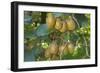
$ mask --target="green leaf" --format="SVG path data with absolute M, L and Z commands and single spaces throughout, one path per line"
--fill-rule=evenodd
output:
M 36 61 L 37 57 L 42 56 L 44 50 L 40 48 L 36 47 L 31 50 L 33 51 L 28 52 L 30 51 L 24 51 L 24 61 Z
M 88 24 L 88 18 L 83 14 L 75 14 L 75 18 L 76 18 L 81 27 Z
M 25 39 L 30 38 L 34 38 L 32 39 L 37 38 L 34 32 L 32 31 L 30 32 L 26 32 L 24 33 L 24 37 Z
M 64 33 L 64 40 L 67 40 L 68 41 L 70 36 L 69 36 L 67 32 L 65 35 Z
M 37 28 L 36 33 L 37 36 L 45 36 L 49 34 L 51 32 L 47 30 L 49 29 L 48 28 L 46 24 L 39 24 L 41 25 Z

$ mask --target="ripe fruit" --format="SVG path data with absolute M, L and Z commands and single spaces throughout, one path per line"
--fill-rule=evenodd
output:
M 62 54 L 67 54 L 68 52 L 67 43 L 64 44 L 59 47 L 59 53 Z
M 46 23 L 48 27 L 48 29 L 51 29 L 55 26 L 56 20 L 53 14 L 51 13 L 49 13 L 47 14 Z
M 49 49 L 46 49 L 45 52 L 45 57 L 47 58 L 51 58 L 51 55 Z
M 60 58 L 56 55 L 53 55 L 52 58 L 52 60 L 58 60 Z
M 60 29 L 62 28 L 62 22 L 60 18 L 57 18 L 56 20 L 55 29 L 59 30 Z
M 68 50 L 67 45 L 64 49 L 63 53 L 64 55 L 68 54 Z
M 60 46 L 59 49 L 59 54 L 62 54 L 66 46 L 65 44 L 64 44 Z
M 58 54 L 59 49 L 57 44 L 54 40 L 49 46 L 49 49 L 51 50 L 49 50 L 51 54 L 56 55 Z
M 65 21 L 64 20 L 63 23 L 62 28 L 58 31 L 63 32 L 64 32 L 68 29 L 66 28 L 67 26 Z
M 68 17 L 70 18 L 66 20 L 67 24 L 67 28 L 70 32 L 71 31 L 75 29 L 75 23 L 71 16 Z
M 68 52 L 71 54 L 73 54 L 74 50 L 74 44 L 70 42 L 67 44 Z
M 49 45 L 48 49 L 45 50 L 45 57 L 47 58 L 54 59 L 58 58 L 56 56 L 58 55 L 58 51 L 59 51 L 57 43 L 54 41 Z

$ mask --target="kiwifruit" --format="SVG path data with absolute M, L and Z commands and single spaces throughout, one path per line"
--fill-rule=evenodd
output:
M 46 23 L 48 27 L 48 29 L 50 29 L 54 28 L 56 21 L 56 19 L 52 13 L 47 13 L 46 22 Z
M 59 48 L 56 42 L 54 41 L 49 45 L 49 49 L 51 50 L 49 50 L 51 54 L 56 55 L 58 54 Z
M 67 45 L 68 51 L 70 54 L 73 54 L 74 50 L 75 47 L 73 43 L 69 42 Z
M 60 46 L 59 49 L 59 54 L 62 54 L 66 46 L 65 44 L 64 44 Z
M 56 55 L 52 55 L 52 58 L 50 59 L 54 60 L 58 60 L 59 58 L 60 57 Z
M 63 52 L 64 55 L 68 54 L 68 53 L 67 42 Z
M 55 30 L 56 29 L 58 30 L 62 28 L 62 22 L 60 18 L 56 18 Z
M 74 21 L 70 15 L 69 18 L 66 20 L 67 24 L 67 30 L 71 31 L 75 29 L 76 26 L 74 25 L 76 25 Z
M 67 43 L 64 44 L 59 47 L 59 54 L 68 54 L 68 52 Z
M 67 30 L 66 26 L 67 28 L 67 26 L 65 21 L 63 21 L 63 23 L 62 28 L 58 31 L 62 32 L 66 32 Z
M 45 50 L 45 54 L 44 54 L 46 58 L 51 58 L 52 54 L 51 56 L 50 52 L 48 48 Z

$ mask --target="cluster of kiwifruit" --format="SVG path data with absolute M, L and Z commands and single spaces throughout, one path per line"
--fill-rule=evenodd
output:
M 56 41 L 52 41 L 52 42 L 49 46 L 45 51 L 45 58 L 49 59 L 56 60 L 60 59 L 60 55 L 67 54 L 65 55 L 69 54 L 73 54 L 74 50 L 74 46 L 75 47 L 73 43 L 71 42 L 63 43 L 62 45 L 58 45 Z
M 70 15 L 67 19 L 63 19 L 63 21 L 60 17 L 56 17 L 52 14 L 54 13 L 47 13 L 46 22 L 46 23 L 48 27 L 48 29 L 55 29 L 63 33 L 64 32 L 69 31 L 73 31 L 75 29 L 75 25 L 76 25 L 72 17 Z M 67 42 L 60 45 L 58 45 L 56 41 L 52 41 L 49 45 L 49 46 L 45 51 L 45 57 L 48 59 L 60 59 L 60 56 L 63 54 L 73 54 L 74 50 L 74 46 L 75 47 L 73 43 L 71 42 Z
M 72 17 L 70 15 L 69 18 L 63 20 L 59 17 L 55 17 L 52 13 L 47 13 L 46 22 L 47 25 L 49 29 L 55 28 L 56 29 L 60 31 L 61 32 L 71 31 L 75 29 L 75 23 Z

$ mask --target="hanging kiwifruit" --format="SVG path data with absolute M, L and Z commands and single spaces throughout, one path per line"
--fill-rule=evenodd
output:
M 68 52 L 67 43 L 64 44 L 59 47 L 59 54 L 68 54 Z
M 45 50 L 45 55 L 44 53 L 45 57 L 46 58 L 51 58 L 52 54 L 51 56 L 50 52 L 48 48 Z
M 76 26 L 74 25 L 76 25 L 72 17 L 70 15 L 69 18 L 66 20 L 67 24 L 67 30 L 71 31 L 75 29 Z
M 73 43 L 69 42 L 67 45 L 68 51 L 70 54 L 73 54 L 74 50 L 75 47 Z
M 58 60 L 59 58 L 59 56 L 57 55 L 52 55 L 52 58 L 50 59 L 54 60 Z
M 62 22 L 60 18 L 56 18 L 55 30 L 56 29 L 58 30 L 62 28 Z
M 59 49 L 59 54 L 62 54 L 66 46 L 65 44 L 64 44 L 60 46 Z
M 46 22 L 46 23 L 48 27 L 48 29 L 50 29 L 54 28 L 56 21 L 56 19 L 52 13 L 47 13 Z
M 66 45 L 63 51 L 64 56 L 65 55 L 69 54 L 68 53 L 67 43 L 64 45 Z
M 63 21 L 63 23 L 62 28 L 58 31 L 62 32 L 66 32 L 67 28 L 66 29 L 67 25 L 65 21 Z
M 49 49 L 51 50 L 49 50 L 52 55 L 57 55 L 59 50 L 59 48 L 56 42 L 57 41 L 53 41 L 49 46 Z

